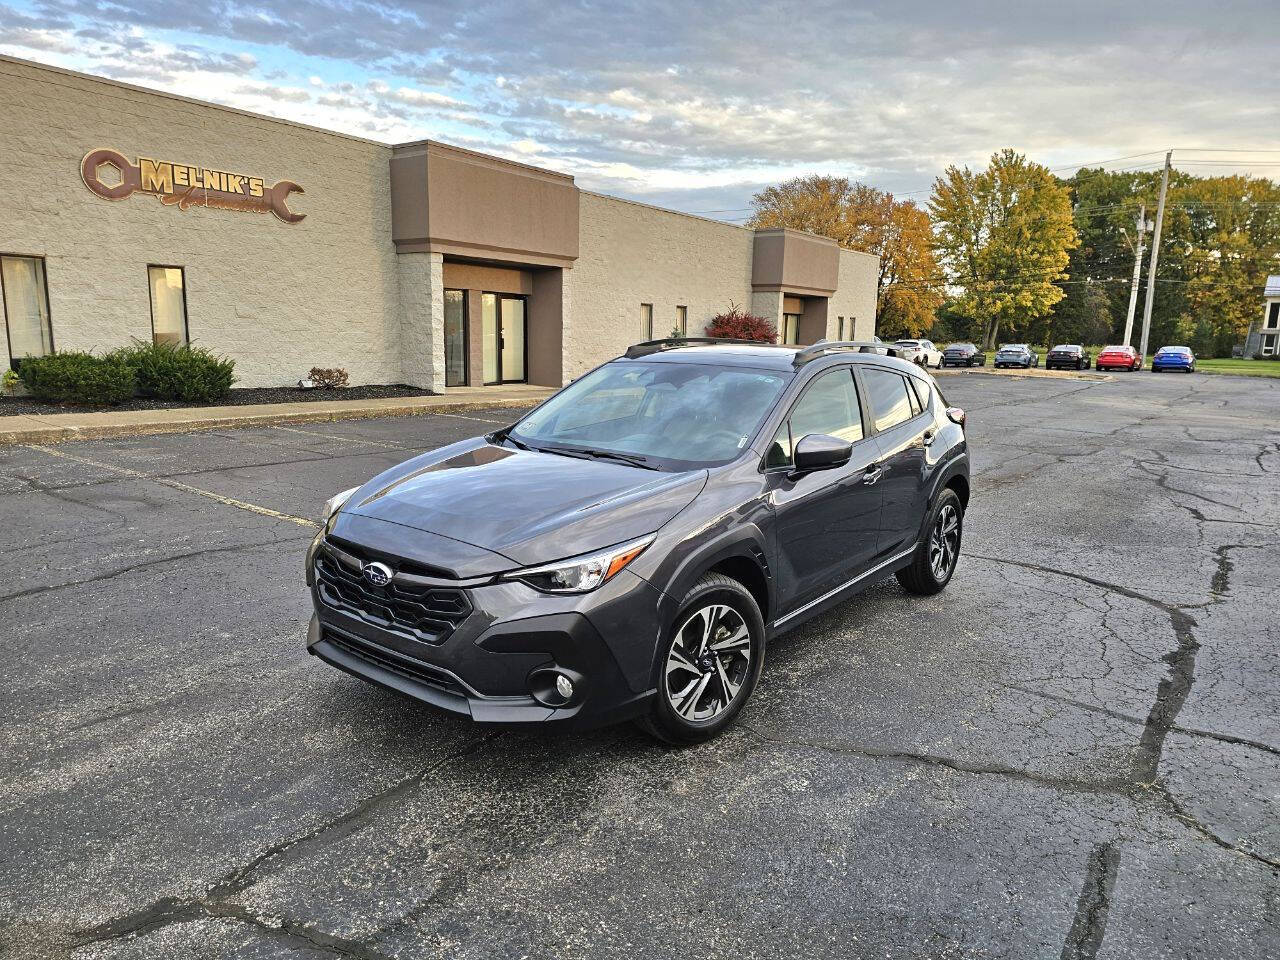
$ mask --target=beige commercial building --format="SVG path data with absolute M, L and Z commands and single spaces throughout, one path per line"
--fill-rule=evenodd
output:
M 0 56 L 0 281 L 3 285 L 5 363 L 56 349 L 109 350 L 135 339 L 199 343 L 234 359 L 241 386 L 293 384 L 313 367 L 345 367 L 353 383 L 407 383 L 431 389 L 516 381 L 558 386 L 640 340 L 703 332 L 709 318 L 735 303 L 773 321 L 787 341 L 868 338 L 873 334 L 877 259 L 809 234 L 786 230 L 757 231 L 580 190 L 570 176 L 430 141 L 391 146 Z

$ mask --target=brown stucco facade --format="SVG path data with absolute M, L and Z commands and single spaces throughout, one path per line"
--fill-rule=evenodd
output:
M 437 390 L 511 379 L 556 387 L 647 336 L 701 335 L 712 316 L 733 304 L 748 307 L 808 343 L 824 337 L 867 338 L 874 332 L 876 258 L 794 230 L 752 230 L 581 190 L 568 175 L 431 141 L 390 146 L 0 56 L 0 114 L 7 118 L 0 155 L 0 256 L 12 261 L 9 277 L 40 274 L 46 293 L 11 281 L 0 352 L 6 364 L 39 347 L 41 323 L 56 349 L 104 350 L 157 335 L 155 269 L 177 278 L 186 338 L 233 358 L 242 385 L 282 385 L 297 381 L 313 366 L 345 367 L 354 383 L 405 382 Z M 86 157 L 105 149 L 125 167 L 123 188 L 112 165 L 82 171 Z

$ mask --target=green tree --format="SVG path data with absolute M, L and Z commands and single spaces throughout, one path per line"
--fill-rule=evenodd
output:
M 1150 337 L 1152 348 L 1164 343 L 1186 343 L 1201 353 L 1226 354 L 1243 339 L 1250 321 L 1257 318 L 1260 291 L 1267 275 L 1280 269 L 1280 187 L 1270 180 L 1245 177 L 1196 177 L 1175 169 L 1170 179 Z M 1134 254 L 1131 244 L 1139 206 L 1145 202 L 1148 219 L 1154 218 L 1158 197 L 1160 172 L 1122 172 L 1082 168 L 1066 183 L 1072 194 L 1081 244 L 1072 252 L 1066 298 L 1054 308 L 1054 329 L 1073 323 L 1081 314 L 1073 291 L 1081 279 L 1104 286 L 1111 307 L 1112 327 L 1108 340 L 1120 341 L 1127 311 Z M 1148 278 L 1144 261 L 1133 339 L 1137 341 Z
M 754 228 L 787 227 L 829 237 L 844 247 L 877 255 L 881 259 L 877 281 L 876 330 L 883 338 L 918 337 L 930 330 L 942 298 L 928 214 L 911 202 L 896 200 L 893 195 L 843 178 L 812 175 L 769 187 L 752 197 L 755 212 L 749 223 Z
M 1066 279 L 1070 252 L 1078 243 L 1068 190 L 1043 166 L 1031 162 L 1009 148 L 993 155 L 987 169 L 976 173 L 967 168 L 950 167 L 935 182 L 928 208 L 934 222 L 937 252 L 948 274 L 948 284 L 961 291 L 955 309 L 983 320 L 983 344 L 993 350 L 1002 327 L 1010 337 L 1024 337 L 1035 320 L 1045 316 L 1064 294 L 1055 281 Z

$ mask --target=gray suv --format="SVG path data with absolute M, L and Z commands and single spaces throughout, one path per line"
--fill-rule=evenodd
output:
M 334 667 L 482 722 L 545 722 L 582 727 L 634 718 L 666 743 L 686 744 L 712 737 L 733 721 L 758 683 L 768 642 L 892 573 L 909 593 L 932 594 L 945 588 L 955 569 L 970 486 L 963 411 L 948 405 L 931 375 L 875 343 L 823 343 L 803 348 L 725 341 L 678 340 L 645 342 L 583 376 L 507 428 L 420 455 L 328 501 L 325 525 L 306 553 L 306 576 L 315 602 L 307 649 Z

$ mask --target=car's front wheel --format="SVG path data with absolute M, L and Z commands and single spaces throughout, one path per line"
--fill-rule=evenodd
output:
M 948 487 L 939 496 L 929 520 L 925 534 L 918 546 L 910 565 L 898 571 L 896 575 L 901 585 L 909 592 L 921 595 L 936 594 L 945 588 L 954 572 L 961 544 L 963 523 L 963 508 L 958 495 Z
M 764 659 L 764 623 L 759 607 L 750 592 L 740 582 L 721 574 L 707 574 L 686 594 L 675 621 L 660 650 L 657 668 L 657 691 L 650 714 L 640 724 L 655 737 L 671 745 L 682 746 L 705 741 L 719 734 L 737 717 L 756 686 Z

